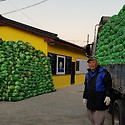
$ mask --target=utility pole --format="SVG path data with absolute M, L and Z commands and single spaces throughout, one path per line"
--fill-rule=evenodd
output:
M 89 35 L 88 33 L 87 40 L 87 46 L 89 43 Z

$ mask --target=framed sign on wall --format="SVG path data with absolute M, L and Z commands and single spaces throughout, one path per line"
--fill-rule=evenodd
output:
M 76 61 L 76 74 L 87 73 L 88 66 L 87 61 L 87 60 L 77 58 Z
M 56 74 L 65 74 L 65 56 L 63 56 L 57 55 L 57 63 Z
M 50 57 L 50 60 L 52 72 L 53 75 L 56 75 L 61 74 L 59 75 L 63 74 L 61 75 L 67 74 L 71 74 L 71 67 L 72 61 L 72 57 L 67 56 L 59 55 L 52 53 L 48 53 L 48 57 Z

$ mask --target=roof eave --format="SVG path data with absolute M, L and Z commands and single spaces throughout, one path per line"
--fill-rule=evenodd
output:
M 42 29 L 35 28 L 31 26 L 29 26 L 25 24 L 20 23 L 6 18 L 0 15 L 0 22 L 3 26 L 4 24 L 7 25 L 23 30 L 24 30 L 28 32 L 31 32 L 37 35 L 38 35 L 51 38 L 55 39 L 59 38 L 57 37 L 58 35 L 57 34 L 48 32 L 49 31 L 40 30 Z

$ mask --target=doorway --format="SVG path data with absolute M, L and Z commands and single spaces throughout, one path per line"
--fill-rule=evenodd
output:
M 72 62 L 71 69 L 71 84 L 74 84 L 75 82 L 75 62 Z

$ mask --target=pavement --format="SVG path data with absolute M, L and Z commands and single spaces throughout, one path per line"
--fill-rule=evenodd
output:
M 83 84 L 79 84 L 77 85 L 72 85 L 67 87 L 59 88 L 54 92 L 41 95 L 29 98 L 21 101 L 15 102 L 9 102 L 1 101 L 0 104 L 0 125 L 91 125 L 91 124 L 87 117 L 86 110 L 85 106 L 83 105 L 82 100 Z M 106 110 L 106 116 L 105 125 L 111 125 L 111 116 Z

